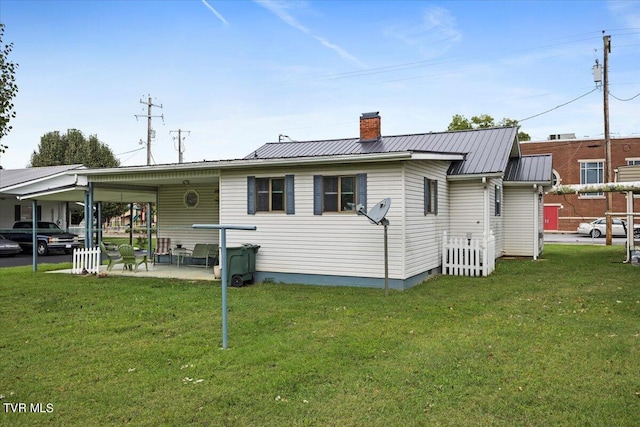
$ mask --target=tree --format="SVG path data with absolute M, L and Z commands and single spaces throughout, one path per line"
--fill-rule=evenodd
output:
M 470 120 L 459 114 L 452 116 L 452 120 L 447 129 L 448 131 L 467 130 L 471 129 L 488 128 L 498 126 L 517 126 L 519 131 L 518 135 L 519 141 L 530 141 L 531 137 L 527 133 L 520 131 L 520 126 L 517 120 L 506 118 L 504 118 L 496 124 L 494 120 L 490 115 L 484 114 L 477 116 L 473 116 Z
M 12 100 L 16 96 L 18 89 L 15 78 L 15 74 L 18 64 L 12 62 L 7 59 L 13 48 L 13 42 L 3 46 L 4 24 L 0 23 L 0 139 L 9 133 L 12 128 L 9 124 L 10 120 L 15 118 L 16 114 Z M 3 145 L 2 152 L 8 147 Z
M 69 129 L 65 135 L 57 131 L 50 132 L 42 136 L 38 149 L 31 154 L 31 167 L 51 166 L 79 164 L 92 168 L 111 167 L 117 167 L 121 164 L 108 146 L 98 140 L 97 135 L 91 135 L 87 139 L 82 132 L 76 129 Z M 103 220 L 107 222 L 112 218 L 120 215 L 126 210 L 127 204 L 117 203 L 104 203 L 102 209 Z M 79 222 L 82 216 L 71 218 Z

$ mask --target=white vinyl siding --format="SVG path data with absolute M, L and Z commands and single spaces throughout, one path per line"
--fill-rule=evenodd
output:
M 255 268 L 269 276 L 267 272 L 347 276 L 384 278 L 384 235 L 382 226 L 371 224 L 365 217 L 352 212 L 326 212 L 321 215 L 314 215 L 314 200 L 313 187 L 314 175 L 333 176 L 355 175 L 361 173 L 367 173 L 367 211 L 377 202 L 387 197 L 393 198 L 387 217 L 391 223 L 388 230 L 389 240 L 389 277 L 393 279 L 403 279 L 402 210 L 403 212 L 401 169 L 400 162 L 375 165 L 341 165 L 317 167 L 296 167 L 266 169 L 263 176 L 258 169 L 223 171 L 221 175 L 220 197 L 223 201 L 220 214 L 220 223 L 228 223 L 257 226 L 257 231 L 230 231 L 227 236 L 228 246 L 250 243 L 260 245 Z M 295 175 L 295 195 L 296 215 L 248 215 L 246 207 L 247 175 L 278 177 L 286 173 Z
M 404 174 L 406 206 L 405 213 L 405 276 L 408 278 L 441 266 L 442 235 L 448 225 L 449 213 L 448 193 L 446 175 L 449 162 L 425 161 L 405 162 Z M 438 214 L 424 215 L 424 177 L 438 182 Z
M 41 212 L 41 221 L 54 222 L 58 224 L 62 229 L 67 229 L 70 225 L 66 223 L 66 211 L 65 202 L 42 201 L 37 203 Z M 16 199 L 12 200 L 8 198 L 0 203 L 0 229 L 11 229 L 15 221 L 15 206 L 18 205 L 24 207 L 25 212 L 30 212 L 32 205 L 32 200 L 20 201 Z
M 166 237 L 171 238 L 171 246 L 174 247 L 178 244 L 182 244 L 185 248 L 192 249 L 196 243 L 219 244 L 218 230 L 194 230 L 191 225 L 198 223 L 219 224 L 219 218 L 218 185 L 212 178 L 212 183 L 208 185 L 201 184 L 188 186 L 182 185 L 170 185 L 160 187 L 158 193 L 158 237 Z M 189 190 L 195 190 L 199 196 L 199 204 L 194 208 L 187 208 L 184 203 L 184 195 Z
M 533 256 L 534 242 L 534 226 L 535 222 L 534 215 L 539 213 L 539 209 L 535 209 L 534 204 L 534 197 L 536 193 L 529 187 L 505 187 L 503 192 L 504 198 L 505 235 L 504 242 L 504 247 L 505 255 L 512 256 Z M 539 218 L 539 224 L 543 224 L 542 218 Z
M 477 237 L 482 236 L 484 228 L 484 215 L 483 211 L 484 201 L 483 183 L 479 179 L 472 181 L 449 181 L 450 208 L 450 220 L 449 225 L 450 235 L 459 237 L 464 236 L 469 233 Z
M 489 205 L 490 213 L 489 211 L 490 229 L 494 233 L 495 240 L 495 257 L 498 258 L 502 256 L 504 247 L 504 189 L 502 179 L 489 179 L 488 181 Z M 499 193 L 502 198 L 501 205 L 502 215 L 496 215 L 496 193 L 495 188 L 499 187 Z

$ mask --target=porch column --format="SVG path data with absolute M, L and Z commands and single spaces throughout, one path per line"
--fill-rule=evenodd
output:
M 93 187 L 93 183 L 89 181 L 88 188 L 89 186 L 88 194 L 87 199 L 88 197 L 88 216 L 85 217 L 85 226 L 88 232 L 88 239 L 85 245 L 88 249 L 94 247 L 94 232 L 93 221 L 94 217 L 93 210 L 94 199 Z
M 102 227 L 102 202 L 97 202 L 96 207 L 97 205 L 97 222 L 96 220 L 97 228 L 97 245 L 99 245 L 102 241 L 103 230 Z
M 87 224 L 89 220 L 89 191 L 87 190 L 84 194 L 84 220 L 85 224 L 84 231 L 84 236 L 85 248 L 88 248 L 89 240 L 89 236 L 88 232 L 89 230 Z
M 146 217 L 147 226 L 148 256 L 151 256 L 153 252 L 152 245 L 152 222 L 153 218 L 152 207 L 152 203 L 148 202 L 147 205 L 147 219 Z

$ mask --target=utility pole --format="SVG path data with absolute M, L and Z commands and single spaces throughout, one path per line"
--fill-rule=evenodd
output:
M 169 134 L 177 132 L 178 134 L 177 141 L 178 139 L 178 145 L 177 149 L 179 154 L 178 163 L 183 163 L 183 158 L 184 148 L 182 144 L 183 139 L 181 135 L 183 131 L 179 129 L 177 131 L 173 130 L 169 132 L 171 133 Z M 188 133 L 190 135 L 190 131 L 184 131 Z
M 152 117 L 161 117 L 164 122 L 164 116 L 160 115 L 152 116 L 152 107 L 156 107 L 163 108 L 162 104 L 158 105 L 152 103 L 152 99 L 150 95 L 148 95 L 148 100 L 144 102 L 141 98 L 140 103 L 147 105 L 147 115 L 135 115 L 136 119 L 140 117 L 147 117 L 147 165 L 151 165 L 151 142 L 153 129 L 152 128 Z
M 611 36 L 605 35 L 603 30 L 603 43 L 604 47 L 603 54 L 603 98 L 604 120 L 605 152 L 605 159 L 606 169 L 602 172 L 606 174 L 605 182 L 609 183 L 613 182 L 611 158 L 611 144 L 609 122 L 609 105 L 608 59 L 608 55 L 611 51 Z M 606 192 L 606 199 L 605 213 L 606 219 L 606 246 L 612 245 L 612 216 L 607 214 L 613 211 L 613 207 L 612 198 L 613 192 Z

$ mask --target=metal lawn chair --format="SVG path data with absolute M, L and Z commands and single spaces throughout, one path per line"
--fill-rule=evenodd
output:
M 135 271 L 137 271 L 140 264 L 144 263 L 147 271 L 148 271 L 147 257 L 147 253 L 140 253 L 137 255 L 132 246 L 128 244 L 124 244 L 119 246 L 118 251 L 120 255 L 123 259 L 124 265 L 124 269 L 132 270 L 135 266 Z
M 191 252 L 190 256 L 191 260 L 199 259 L 200 260 L 204 259 L 205 263 L 204 267 L 207 268 L 209 267 L 209 259 L 214 260 L 211 264 L 213 267 L 217 258 L 218 250 L 218 244 L 196 244 Z M 192 265 L 198 265 L 196 264 L 189 264 Z
M 106 247 L 103 242 L 100 242 L 100 245 L 102 253 L 104 253 L 107 258 L 108 262 L 107 269 L 109 271 L 112 269 L 115 264 L 124 263 L 123 259 L 118 251 L 109 251 Z
M 169 264 L 173 264 L 172 263 L 171 238 L 157 238 L 157 246 L 153 254 L 153 264 L 160 263 L 160 256 L 168 256 Z

